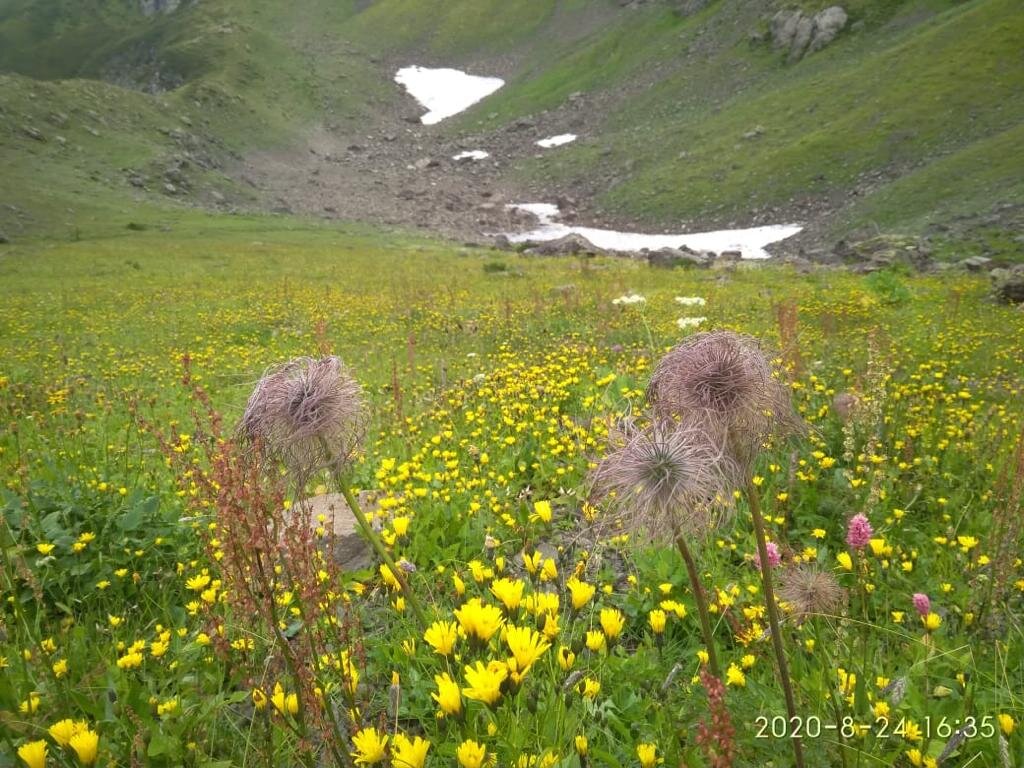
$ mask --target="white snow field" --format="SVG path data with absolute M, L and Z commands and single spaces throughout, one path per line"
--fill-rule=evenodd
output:
M 739 251 L 743 259 L 766 259 L 771 255 L 764 249 L 766 245 L 783 240 L 801 231 L 802 227 L 798 225 L 773 225 L 742 229 L 680 234 L 645 234 L 567 225 L 555 221 L 560 212 L 556 205 L 544 203 L 509 204 L 506 208 L 528 211 L 538 218 L 539 226 L 529 231 L 506 234 L 511 242 L 542 241 L 554 240 L 575 233 L 585 238 L 598 247 L 606 250 L 626 252 L 638 252 L 644 249 L 654 251 L 664 248 L 678 248 L 684 246 L 697 251 L 709 251 L 718 254 L 727 251 Z
M 447 68 L 429 68 L 418 66 L 411 66 L 399 69 L 394 78 L 414 98 L 429 111 L 421 117 L 422 123 L 430 125 L 463 111 L 503 86 L 505 82 L 499 78 L 470 75 L 459 70 Z

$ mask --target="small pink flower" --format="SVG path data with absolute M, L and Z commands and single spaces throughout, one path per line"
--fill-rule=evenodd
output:
M 915 593 L 912 598 L 913 604 L 919 615 L 923 617 L 928 615 L 931 610 L 930 599 L 925 593 Z
M 848 545 L 851 549 L 858 550 L 864 549 L 869 543 L 873 530 L 866 516 L 862 513 L 858 513 L 849 520 L 846 540 Z
M 781 554 L 777 545 L 773 542 L 766 542 L 766 547 L 768 558 L 769 567 L 776 567 L 780 565 L 781 561 Z M 760 556 L 759 552 L 755 557 L 755 562 L 760 570 L 762 568 Z

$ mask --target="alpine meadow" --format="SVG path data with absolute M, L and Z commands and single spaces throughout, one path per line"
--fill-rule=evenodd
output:
M 1010 0 L 542 0 L 0 0 L 0 767 L 74 767 L 689 768 L 1024 768 L 1024 8 Z

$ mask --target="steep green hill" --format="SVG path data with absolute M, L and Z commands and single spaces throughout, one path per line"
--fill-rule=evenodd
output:
M 346 135 L 373 134 L 411 104 L 390 80 L 396 66 L 411 63 L 458 66 L 507 78 L 507 86 L 464 114 L 430 130 L 448 139 L 469 133 L 501 143 L 518 120 L 537 120 L 578 133 L 579 141 L 554 153 L 521 152 L 508 160 L 504 178 L 516 187 L 571 193 L 606 218 L 663 226 L 800 219 L 831 237 L 866 228 L 918 231 L 936 222 L 1024 204 L 1024 61 L 1019 53 L 1024 23 L 1018 0 L 850 0 L 848 23 L 833 44 L 792 64 L 772 46 L 768 20 L 781 6 L 820 10 L 820 0 L 783 4 L 774 0 L 650 1 L 623 7 L 618 1 L 352 0 L 285 4 L 263 0 L 205 0 L 154 13 L 154 0 L 0 0 L 0 92 L 0 159 L 7 169 L 0 197 L 0 230 L 10 235 L 63 231 L 72 221 L 79 232 L 177 205 L 208 205 L 227 198 L 233 206 L 256 206 L 259 196 L 238 177 L 236 161 L 254 151 L 303 146 L 312 130 L 325 124 Z M 183 154 L 206 157 L 188 178 L 187 194 L 169 194 L 164 180 L 141 189 L 127 181 L 140 168 L 159 176 Z

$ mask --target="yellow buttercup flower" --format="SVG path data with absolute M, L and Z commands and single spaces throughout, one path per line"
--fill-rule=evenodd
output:
M 492 605 L 486 605 L 478 598 L 473 598 L 453 612 L 466 635 L 487 643 L 505 621 L 500 609 Z
M 57 744 L 62 747 L 69 746 L 71 737 L 80 732 L 88 728 L 88 724 L 83 721 L 74 721 L 70 719 L 64 719 L 55 723 L 49 727 L 48 732 Z
M 26 743 L 20 746 L 17 751 L 18 757 L 30 768 L 45 768 L 47 753 L 47 743 L 43 740 L 39 740 Z
M 273 693 L 270 699 L 275 708 L 279 713 L 284 714 L 296 715 L 299 710 L 299 706 L 298 697 L 296 693 L 287 694 L 279 682 L 275 684 Z
M 636 752 L 638 758 L 640 762 L 641 768 L 652 768 L 660 762 L 657 756 L 656 744 L 642 743 L 637 745 Z
M 606 608 L 601 610 L 600 619 L 600 624 L 605 634 L 609 640 L 614 640 L 620 635 L 625 623 L 625 617 L 618 609 L 612 608 Z
M 472 740 L 466 740 L 460 744 L 456 751 L 456 756 L 461 768 L 482 768 L 486 761 L 487 756 L 486 749 L 484 746 Z
M 85 729 L 73 735 L 70 740 L 70 746 L 75 752 L 80 764 L 88 766 L 93 764 L 96 760 L 98 751 L 99 734 L 89 729 Z
M 438 692 L 431 695 L 440 708 L 442 716 L 456 716 L 461 714 L 462 708 L 461 694 L 458 684 L 446 673 L 433 677 L 438 688 Z
M 933 612 L 931 612 L 922 617 L 922 622 L 927 632 L 932 632 L 936 630 L 941 626 L 942 622 L 941 616 Z
M 1016 724 L 1014 718 L 1010 715 L 1006 713 L 1000 713 L 997 717 L 1000 728 L 1005 736 L 1009 737 L 1014 731 Z
M 545 640 L 538 632 L 528 627 L 509 626 L 505 633 L 505 640 L 515 660 L 515 670 L 520 676 L 524 675 L 542 654 L 550 647 L 550 643 Z
M 392 768 L 424 768 L 426 757 L 431 743 L 416 735 L 412 740 L 401 733 L 396 733 L 392 742 Z
M 458 626 L 453 622 L 448 622 L 436 621 L 424 632 L 424 640 L 434 649 L 435 653 L 446 656 L 451 654 L 458 639 Z
M 550 502 L 545 500 L 534 502 L 534 511 L 529 518 L 531 522 L 535 522 L 540 521 L 544 523 L 550 523 L 552 519 L 552 508 Z
M 369 765 L 383 762 L 387 756 L 386 750 L 389 738 L 385 733 L 378 732 L 375 727 L 364 727 L 352 737 L 354 751 L 350 753 L 357 765 Z
M 55 544 L 42 542 L 36 545 L 36 549 L 40 554 L 45 556 L 50 554 L 54 550 Z
M 505 607 L 510 612 L 516 610 L 522 601 L 525 584 L 522 580 L 513 580 L 506 578 L 501 578 L 492 582 L 491 587 L 491 592 Z
M 480 701 L 488 705 L 493 705 L 501 696 L 501 686 L 509 674 L 506 665 L 492 661 L 485 667 L 482 661 L 477 661 L 475 666 L 466 666 L 464 670 L 468 687 L 462 689 L 462 693 L 469 699 Z
M 574 665 L 576 656 L 568 646 L 560 646 L 556 655 L 559 665 L 563 671 L 567 671 Z
M 573 576 L 566 581 L 566 586 L 570 593 L 571 602 L 573 609 L 578 611 L 590 601 L 596 592 L 596 587 Z
M 726 684 L 731 686 L 744 687 L 746 683 L 746 678 L 741 668 L 735 664 L 730 664 L 730 665 L 726 672 Z
M 649 612 L 648 617 L 648 622 L 653 632 L 658 635 L 662 634 L 666 628 L 667 616 L 664 610 L 658 609 L 654 609 Z

